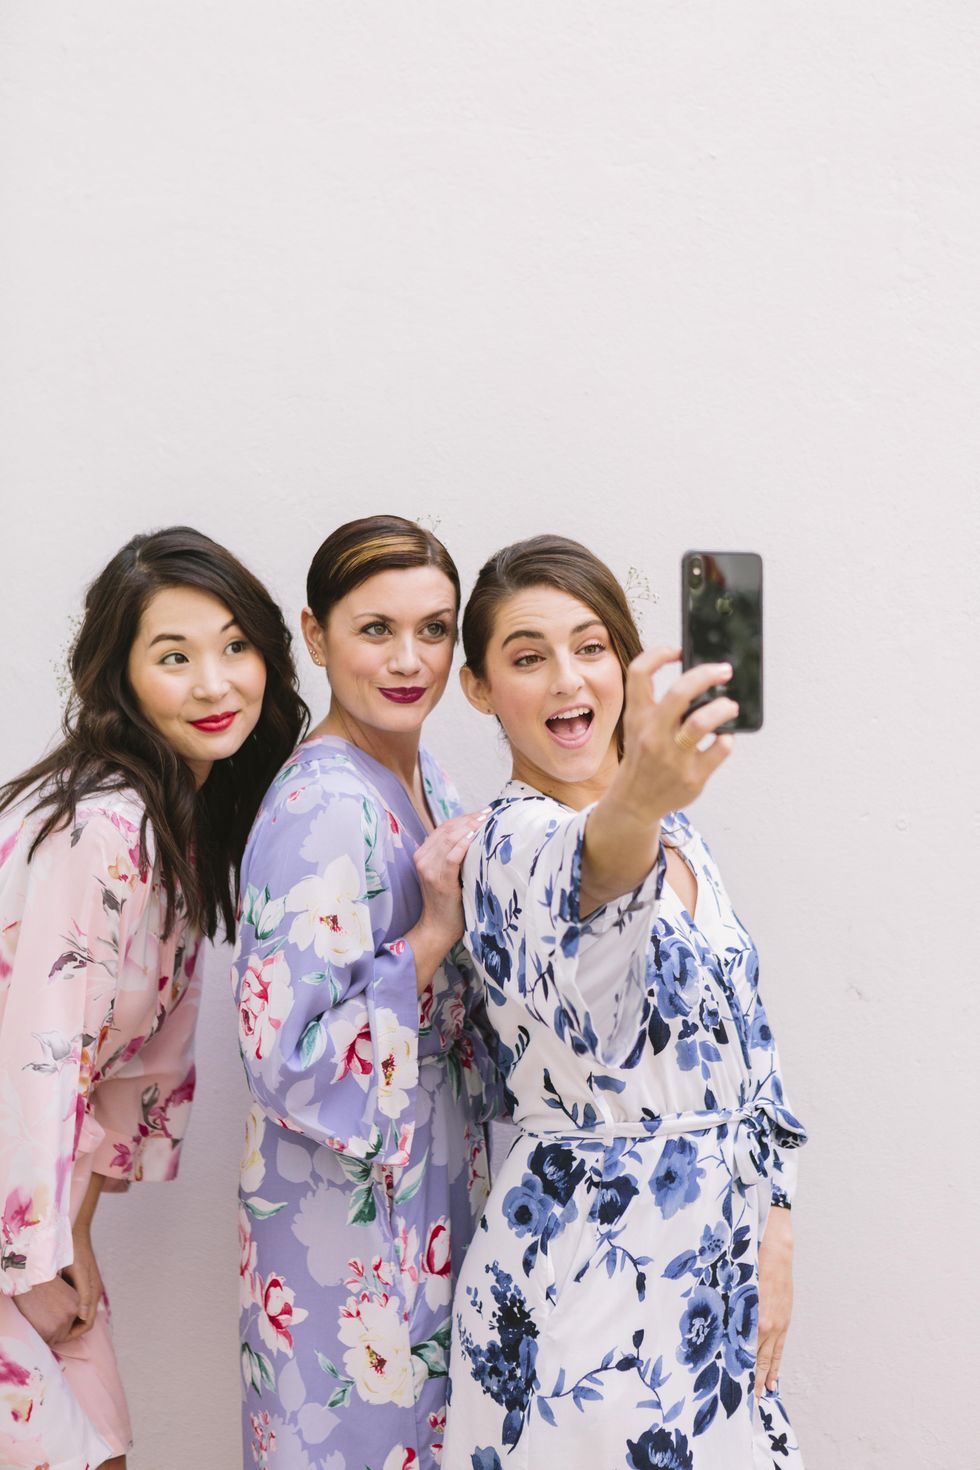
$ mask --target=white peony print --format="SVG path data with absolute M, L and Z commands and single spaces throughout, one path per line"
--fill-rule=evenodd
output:
M 361 1398 L 367 1402 L 377 1404 L 392 1403 L 409 1408 L 414 1402 L 414 1372 L 408 1336 L 398 1301 L 386 1294 L 373 1294 L 364 1292 L 359 1299 L 351 1297 L 341 1310 L 338 1331 L 339 1338 L 349 1349 L 344 1355 L 345 1367 Z
M 302 950 L 313 949 L 321 960 L 343 967 L 350 965 L 364 953 L 373 950 L 369 907 L 361 900 L 362 878 L 349 856 L 342 854 L 330 862 L 321 874 L 313 874 L 303 879 L 290 890 L 286 900 L 286 912 L 296 914 L 289 932 L 289 942 Z
M 417 1035 L 414 1030 L 399 1023 L 397 1015 L 389 1009 L 382 1007 L 375 1012 L 375 1033 L 376 1065 L 378 1073 L 378 1110 L 387 1117 L 396 1118 L 409 1107 L 408 1089 L 415 1089 L 418 1082 Z

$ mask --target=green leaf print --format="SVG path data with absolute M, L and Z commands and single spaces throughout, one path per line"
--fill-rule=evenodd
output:
M 394 1196 L 394 1204 L 402 1204 L 412 1199 L 419 1191 L 426 1168 L 428 1157 L 427 1149 L 421 1161 L 404 1175 L 401 1184 Z
M 255 1351 L 246 1341 L 241 1344 L 242 1373 L 245 1383 L 261 1395 L 263 1388 L 275 1389 L 275 1378 L 270 1360 L 263 1353 Z
M 326 1049 L 327 1041 L 327 1035 L 322 1015 L 309 1022 L 303 1031 L 300 1043 L 299 1053 L 301 1066 L 308 1067 L 317 1062 L 323 1055 Z
M 365 891 L 364 898 L 368 901 L 386 891 L 386 887 L 381 878 L 375 863 L 377 848 L 379 839 L 377 811 L 369 801 L 362 799 L 362 830 L 366 845 L 365 872 Z
M 412 1347 L 411 1352 L 413 1357 L 417 1358 L 425 1365 L 429 1377 L 438 1377 L 447 1376 L 448 1370 L 448 1356 L 446 1348 L 432 1337 Z
M 346 1380 L 332 1393 L 327 1402 L 327 1407 L 331 1409 L 342 1406 L 346 1406 L 350 1400 L 353 1387 L 353 1380 Z
M 331 970 L 326 971 L 311 971 L 301 976 L 301 983 L 311 985 L 328 984 L 331 1007 L 339 1004 L 342 997 L 342 986 Z
M 303 768 L 299 762 L 293 762 L 282 769 L 274 779 L 273 785 L 278 787 L 284 784 L 294 777 Z
M 284 1208 L 286 1202 L 271 1203 L 257 1196 L 243 1198 L 242 1202 L 245 1208 L 254 1218 L 262 1220 L 272 1217 Z
M 365 1183 L 357 1185 L 352 1192 L 348 1208 L 347 1223 L 357 1225 L 372 1223 L 376 1218 L 377 1213 L 373 1189 L 373 1184 L 370 1180 Z
M 332 1361 L 317 1349 L 315 1353 L 320 1367 L 329 1376 L 338 1380 L 338 1386 L 331 1395 L 328 1401 L 328 1407 L 333 1408 L 345 1406 L 349 1403 L 353 1386 L 353 1380 L 344 1376 Z
M 265 940 L 272 937 L 282 922 L 285 914 L 285 897 L 273 901 L 268 885 L 260 892 L 254 885 L 248 885 L 243 908 L 243 921 L 252 925 L 257 940 Z

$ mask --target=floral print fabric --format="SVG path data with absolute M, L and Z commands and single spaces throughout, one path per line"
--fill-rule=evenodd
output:
M 192 1049 L 199 997 L 195 968 L 198 945 L 180 911 L 171 934 L 164 939 L 165 896 L 152 868 L 140 867 L 138 838 L 144 810 L 133 793 L 117 790 L 90 797 L 79 807 L 71 826 L 47 836 L 29 864 L 27 855 L 43 816 L 15 809 L 0 818 L 0 1286 L 0 1463 L 33 1466 L 49 1461 L 73 1470 L 104 1459 L 106 1445 L 91 1422 L 96 1411 L 79 1389 L 69 1358 L 58 1361 L 9 1298 L 53 1277 L 72 1260 L 71 1218 L 91 1171 L 126 1181 L 175 1177 L 194 1086 Z M 115 1374 L 107 1321 L 102 1310 L 97 1325 L 77 1349 L 98 1343 L 108 1377 Z
M 412 857 L 426 832 L 401 783 L 383 766 L 343 740 L 322 737 L 303 744 L 267 794 L 250 838 L 242 869 L 243 910 L 233 973 L 241 1050 L 254 1103 L 247 1122 L 240 1197 L 241 1342 L 245 1463 L 269 1470 L 428 1470 L 439 1461 L 444 1427 L 452 1285 L 488 1186 L 484 1125 L 495 1075 L 479 1025 L 483 1002 L 465 951 L 459 944 L 418 998 L 413 954 L 403 936 L 420 918 L 421 898 Z M 459 810 L 456 794 L 425 750 L 419 757 L 429 808 L 437 823 Z
M 802 1470 L 799 1452 L 779 1394 L 767 1392 L 757 1406 L 753 1391 L 758 1312 L 758 1246 L 772 1200 L 788 1205 L 793 1186 L 793 1151 L 806 1137 L 786 1103 L 775 1046 L 758 991 L 758 958 L 705 845 L 680 813 L 665 820 L 662 840 L 678 848 L 698 882 L 694 917 L 664 882 L 665 858 L 637 891 L 583 919 L 578 907 L 583 836 L 586 818 L 513 781 L 505 789 L 463 867 L 467 941 L 482 975 L 519 1134 L 499 1174 L 464 1266 L 455 1296 L 450 1409 L 443 1470 L 535 1470 L 547 1464 L 608 1470 Z

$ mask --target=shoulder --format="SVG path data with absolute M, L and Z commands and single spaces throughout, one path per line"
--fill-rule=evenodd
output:
M 260 815 L 278 820 L 282 816 L 315 812 L 329 804 L 362 804 L 366 799 L 384 808 L 380 795 L 350 758 L 343 751 L 334 749 L 318 741 L 308 745 L 298 747 L 274 779 L 260 807 Z
M 134 862 L 138 861 L 140 838 L 146 813 L 145 804 L 132 788 L 121 787 L 88 793 L 77 802 L 70 818 L 45 836 L 37 850 L 36 856 L 65 852 L 72 853 L 80 860 L 90 854 L 132 850 Z M 0 844 L 6 845 L 4 839 L 15 838 L 17 845 L 29 849 L 46 822 L 50 808 L 38 805 L 36 795 L 4 813 L 0 829 Z M 147 843 L 150 866 L 153 860 L 152 829 L 147 825 Z
M 542 849 L 560 829 L 578 820 L 580 815 L 547 796 L 517 782 L 509 782 L 491 804 L 490 813 L 464 861 L 464 880 L 476 881 L 479 875 L 499 866 L 525 868 L 535 861 Z
M 286 865 L 290 871 L 322 866 L 326 862 L 342 853 L 354 856 L 384 848 L 384 836 L 389 830 L 389 817 L 380 793 L 354 764 L 341 753 L 315 746 L 299 748 L 278 774 L 263 801 L 249 839 L 243 864 L 243 881 L 259 881 L 253 874 L 263 871 L 269 862 Z

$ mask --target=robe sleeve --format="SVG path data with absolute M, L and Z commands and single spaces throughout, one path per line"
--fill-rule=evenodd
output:
M 646 967 L 648 946 L 666 871 L 662 846 L 653 869 L 636 889 L 583 917 L 580 911 L 581 871 L 586 823 L 591 809 L 567 814 L 543 797 L 502 803 L 488 821 L 464 863 L 464 900 L 468 946 L 482 971 L 490 1005 L 508 995 L 519 1000 L 535 1020 L 552 1028 L 579 1055 L 591 1055 L 603 1066 L 622 1067 L 644 1043 L 647 1002 Z
M 233 975 L 239 1014 L 239 1040 L 249 1086 L 264 1112 L 285 1127 L 359 1159 L 403 1165 L 409 1159 L 416 1109 L 419 1013 L 414 956 L 403 936 L 390 933 L 392 903 L 386 817 L 365 797 L 342 791 L 306 812 L 290 812 L 284 803 L 267 810 L 253 836 L 243 875 L 243 911 Z
M 795 1197 L 798 1165 L 797 1151 L 806 1141 L 806 1132 L 787 1104 L 778 1049 L 761 997 L 756 991 L 749 1029 L 750 1059 L 756 1103 L 761 1105 L 772 1120 L 772 1155 L 769 1166 L 772 1188 L 772 1204 L 791 1209 Z
M 148 1040 L 137 1039 L 130 1047 L 135 1053 L 95 1089 L 91 1109 L 105 1135 L 94 1153 L 93 1171 L 119 1181 L 171 1180 L 176 1177 L 195 1084 L 193 1054 L 201 981 L 195 961 L 200 949 L 195 943 L 183 967 L 185 984 L 181 994 Z
M 4 887 L 3 927 L 16 926 L 12 964 L 4 982 L 5 998 L 0 1034 L 0 1284 L 5 1295 L 17 1294 L 55 1277 L 74 1258 L 69 1212 L 72 1169 L 85 1119 L 93 1052 L 102 1020 L 109 1015 L 116 988 L 119 956 L 119 923 L 129 904 L 139 904 L 141 883 L 134 893 L 114 876 L 123 840 L 106 816 L 95 812 L 77 825 L 48 835 L 29 864 Z M 26 844 L 32 839 L 24 828 L 18 840 Z

